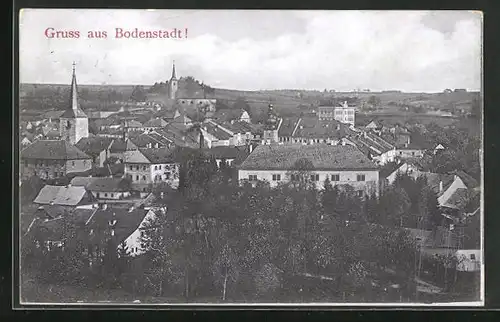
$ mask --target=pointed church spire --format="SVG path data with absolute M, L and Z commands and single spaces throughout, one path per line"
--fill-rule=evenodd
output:
M 172 76 L 171 79 L 176 79 L 175 63 L 175 59 L 173 62 Z
M 73 68 L 71 88 L 70 99 L 70 105 L 71 109 L 76 111 L 78 108 L 78 94 L 76 78 L 75 66 L 75 62 L 73 62 Z

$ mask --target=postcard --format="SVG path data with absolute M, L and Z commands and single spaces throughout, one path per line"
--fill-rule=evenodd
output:
M 474 11 L 356 11 L 40 9 L 25 9 L 19 12 L 19 100 L 15 111 L 19 116 L 19 252 L 19 299 L 22 305 L 102 305 L 215 306 L 219 305 L 412 307 L 446 305 L 479 306 L 484 304 L 483 183 L 482 13 Z

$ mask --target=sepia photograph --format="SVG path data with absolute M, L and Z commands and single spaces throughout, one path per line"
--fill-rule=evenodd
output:
M 484 306 L 483 197 L 483 133 L 482 50 L 483 14 L 478 11 L 375 11 L 59 9 L 24 9 L 19 12 L 19 97 L 14 107 L 18 117 L 19 184 L 17 249 L 20 305 L 248 305 L 395 306 Z

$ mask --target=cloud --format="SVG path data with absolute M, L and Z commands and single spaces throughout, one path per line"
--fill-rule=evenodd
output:
M 20 43 L 20 76 L 22 82 L 67 83 L 73 59 L 77 63 L 79 83 L 148 84 L 169 79 L 172 60 L 176 60 L 178 75 L 189 75 L 219 87 L 254 90 L 258 89 L 289 88 L 351 90 L 355 88 L 369 88 L 373 90 L 398 89 L 409 91 L 441 91 L 445 88 L 460 88 L 479 89 L 481 81 L 481 17 L 475 14 L 450 17 L 448 12 L 433 12 L 430 24 L 429 12 L 331 11 L 196 11 L 82 10 L 25 10 L 21 16 Z M 148 30 L 177 28 L 189 30 L 187 39 L 113 39 L 114 27 Z M 103 39 L 46 39 L 42 31 L 49 26 L 61 29 L 86 30 L 107 30 L 110 37 Z M 453 28 L 436 28 L 436 22 L 443 21 L 449 25 L 453 19 Z

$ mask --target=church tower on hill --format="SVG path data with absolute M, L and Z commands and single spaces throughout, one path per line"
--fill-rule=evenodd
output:
M 60 122 L 59 126 L 61 139 L 66 141 L 73 145 L 77 143 L 82 138 L 86 138 L 89 136 L 88 123 L 88 117 L 81 109 L 78 100 L 78 93 L 75 69 L 75 65 L 73 62 L 73 70 L 69 104 L 64 112 L 60 117 Z
M 175 62 L 174 60 L 173 64 L 172 75 L 170 80 L 168 84 L 168 90 L 169 98 L 171 99 L 175 99 L 178 88 L 178 81 L 176 77 Z

